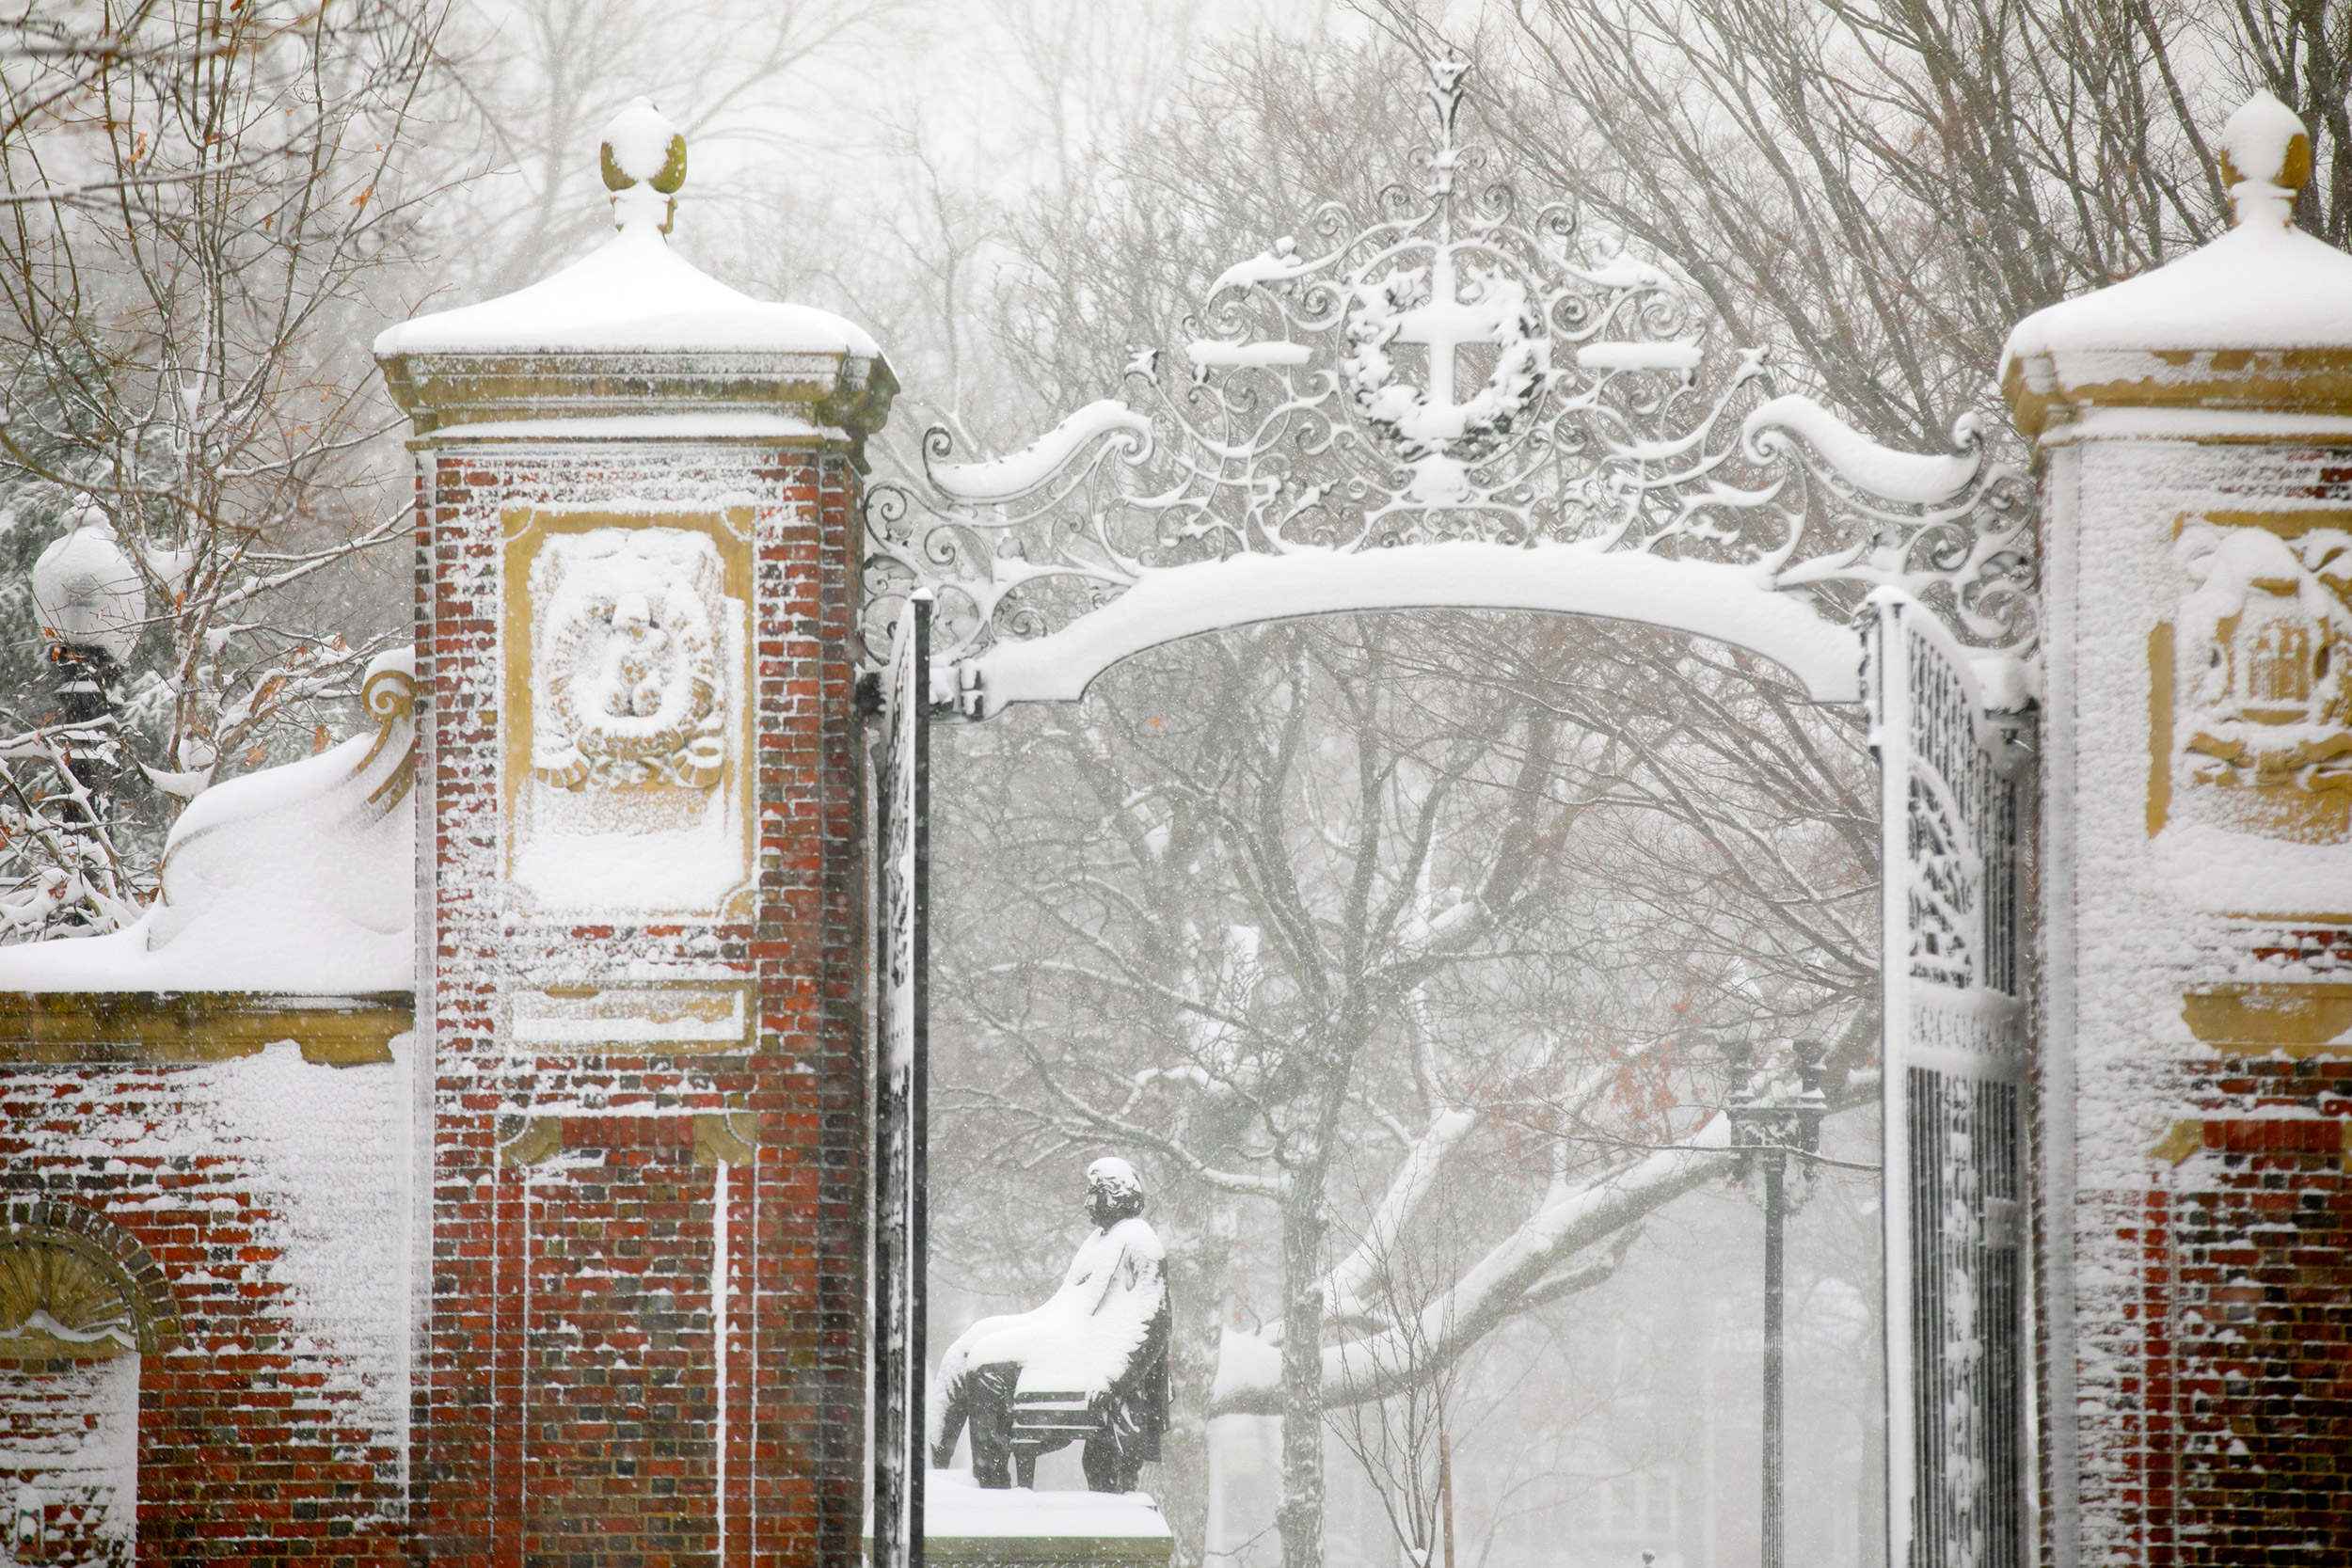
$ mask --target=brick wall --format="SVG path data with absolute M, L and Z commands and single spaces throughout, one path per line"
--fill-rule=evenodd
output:
M 855 477 L 844 454 L 743 444 L 434 446 L 425 441 L 419 532 L 420 695 L 431 717 L 434 1103 L 430 1341 L 416 1389 L 418 1537 L 436 1563 L 485 1564 L 574 1555 L 600 1561 L 843 1563 L 857 1551 L 863 1485 L 863 731 L 854 710 Z M 752 707 L 756 894 L 741 918 L 645 921 L 532 917 L 507 912 L 501 889 L 501 510 L 512 506 L 710 507 L 753 506 Z M 721 975 L 755 982 L 756 1028 L 749 1048 L 718 1054 L 516 1045 L 501 1022 L 517 990 Z
M 2285 1056 L 2201 1063 L 2190 1092 L 2214 1109 L 2180 1129 L 2195 1145 L 2151 1197 L 2144 1244 L 2150 1264 L 2149 1424 L 2170 1441 L 2150 1446 L 2150 1562 L 2202 1565 L 2352 1561 L 2352 1187 L 2344 1171 L 2352 1142 L 2352 1061 L 2328 1055 L 2296 1061 Z
M 2207 722 L 2195 681 L 2191 567 L 2225 528 L 2298 541 L 2352 508 L 2344 451 L 2217 436 L 2201 442 L 2146 437 L 2043 441 L 2042 475 L 2045 536 L 2038 1166 L 2041 1511 L 2044 1561 L 2121 1564 L 2352 1561 L 2351 1434 L 2314 1412 L 2344 1400 L 2340 1344 L 2344 1275 L 2342 1077 L 2352 999 L 2352 937 L 2338 912 L 2342 888 L 2312 873 L 2312 856 L 2340 853 L 2315 839 L 2266 835 L 2229 814 L 2275 784 L 2220 785 L 2195 772 L 2183 748 Z
M 403 1161 L 409 1127 L 408 1074 L 400 1061 L 346 1069 L 310 1064 L 291 1041 L 240 1060 L 173 1068 L 12 1067 L 0 1074 L 0 1166 L 10 1234 L 78 1233 L 92 1239 L 130 1279 L 155 1337 L 146 1353 L 103 1362 L 0 1369 L 0 1513 L 14 1515 L 18 1483 L 30 1481 L 43 1497 L 43 1541 L 20 1562 L 120 1560 L 135 1508 L 139 1563 L 399 1562 L 406 1476 L 403 1446 L 406 1318 Z M 50 1465 L 26 1437 L 60 1457 Z

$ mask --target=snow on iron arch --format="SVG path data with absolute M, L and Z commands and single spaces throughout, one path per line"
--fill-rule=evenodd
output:
M 1806 397 L 1773 394 L 1762 352 L 1723 346 L 1688 286 L 1554 203 L 1525 214 L 1510 184 L 1486 178 L 1487 150 L 1456 141 L 1466 63 L 1430 64 L 1435 135 L 1364 224 L 1338 203 L 1321 209 L 1306 240 L 1288 238 L 1219 276 L 1197 317 L 1203 335 L 1176 353 L 1139 351 L 1127 372 L 1135 400 L 1091 403 L 1022 452 L 959 463 L 944 428 L 926 433 L 922 478 L 873 485 L 866 496 L 868 655 L 882 664 L 900 606 L 918 588 L 936 596 L 931 701 L 982 718 L 1013 702 L 1073 700 L 1120 657 L 1181 637 L 1280 617 L 1349 610 L 1464 608 L 1549 610 L 1639 621 L 1724 640 L 1778 660 L 1820 701 L 1857 701 L 1862 639 L 1851 619 L 1868 591 L 1898 587 L 1928 604 L 1979 660 L 1994 703 L 2015 705 L 2018 661 L 2034 639 L 2033 492 L 2024 473 L 1990 460 L 1973 416 L 1956 424 L 1951 452 L 1915 455 L 1877 446 Z

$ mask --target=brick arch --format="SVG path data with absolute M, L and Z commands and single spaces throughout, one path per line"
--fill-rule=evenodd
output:
M 50 1199 L 9 1200 L 0 1214 L 0 1247 L 28 1243 L 56 1249 L 92 1264 L 109 1277 L 130 1311 L 139 1354 L 152 1355 L 167 1348 L 182 1331 L 178 1307 L 160 1264 L 135 1238 L 95 1211 L 80 1205 Z

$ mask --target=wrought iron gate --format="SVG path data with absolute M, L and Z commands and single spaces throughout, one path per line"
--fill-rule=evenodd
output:
M 2023 749 L 1989 724 L 1965 653 L 1924 606 L 1895 590 L 1872 594 L 1866 693 L 1881 772 L 1889 1563 L 1911 1568 L 2023 1568 L 2025 1544 L 2022 1129 L 2026 1033 L 2020 949 Z
M 927 944 L 930 597 L 917 593 L 902 608 L 881 689 L 881 722 L 873 752 L 882 854 L 876 889 L 876 1036 L 874 1047 L 873 1433 L 872 1561 L 876 1568 L 920 1568 L 923 1557 L 925 1386 Z
M 876 1562 L 920 1560 L 924 722 L 932 701 L 977 721 L 1018 704 L 1073 701 L 1119 659 L 1184 637 L 1295 615 L 1410 608 L 1528 610 L 1632 621 L 1729 641 L 1786 668 L 1819 703 L 1868 700 L 1882 768 L 1890 1525 L 1899 1568 L 2021 1568 L 2025 1536 L 2021 1103 L 2026 1050 L 2019 942 L 2020 751 L 1985 722 L 1975 661 L 2022 658 L 2034 641 L 2034 487 L 1963 418 L 1943 453 L 1881 448 L 1804 395 L 1775 395 L 1764 354 L 1724 342 L 1702 298 L 1559 205 L 1518 204 L 1484 148 L 1455 139 L 1468 64 L 1428 62 L 1435 138 L 1353 232 L 1327 208 L 1311 245 L 1289 238 L 1219 274 L 1190 319 L 1203 336 L 1133 356 L 1122 397 L 1089 402 L 1020 453 L 961 461 L 945 427 L 925 433 L 920 468 L 865 492 L 864 630 L 888 719 L 877 753 L 884 829 L 877 1087 Z M 1491 368 L 1474 391 L 1454 377 L 1463 347 Z

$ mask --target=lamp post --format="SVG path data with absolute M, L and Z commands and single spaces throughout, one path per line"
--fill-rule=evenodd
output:
M 30 573 L 34 606 L 54 669 L 51 685 L 67 768 L 87 797 L 70 808 L 74 816 L 95 823 L 103 793 L 116 783 L 119 768 L 112 755 L 113 684 L 135 645 L 146 614 L 147 586 L 103 508 L 85 503 L 72 529 L 42 551 Z
M 1798 1040 L 1792 1049 L 1799 1075 L 1795 1093 L 1788 1094 L 1786 1080 L 1751 1067 L 1751 1047 L 1743 1036 L 1731 1036 L 1724 1043 L 1731 1078 L 1726 1106 L 1738 1157 L 1735 1180 L 1747 1183 L 1760 1179 L 1765 1220 L 1761 1537 L 1761 1568 L 1785 1568 L 1785 1402 L 1784 1268 L 1786 1218 L 1812 1194 L 1817 1168 L 1801 1157 L 1817 1152 L 1825 1101 L 1821 1086 L 1824 1049 L 1818 1040 Z M 1791 1154 L 1800 1156 L 1801 1171 L 1793 1192 L 1787 1177 Z

